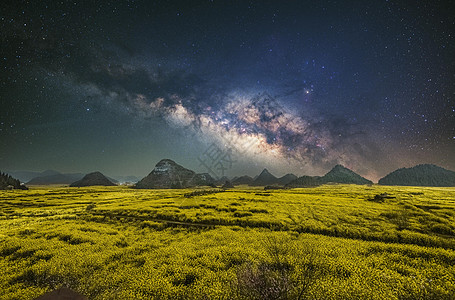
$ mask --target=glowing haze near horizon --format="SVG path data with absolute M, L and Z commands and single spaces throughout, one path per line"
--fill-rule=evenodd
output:
M 99 170 L 109 175 L 147 175 L 161 158 L 169 158 L 198 172 L 207 172 L 199 158 L 214 145 L 224 152 L 232 150 L 232 161 L 225 175 L 256 175 L 265 167 L 278 177 L 291 172 L 297 175 L 321 175 L 340 163 L 373 181 L 398 168 L 429 162 L 455 171 L 455 53 L 453 5 L 444 1 L 420 1 L 410 6 L 404 1 L 215 1 L 98 1 L 94 3 L 74 1 L 1 4 L 1 53 L 0 170 L 37 170 L 54 169 L 64 172 L 87 172 Z

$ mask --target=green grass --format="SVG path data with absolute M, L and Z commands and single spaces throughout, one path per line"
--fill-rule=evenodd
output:
M 0 299 L 31 299 L 61 286 L 67 286 L 93 299 L 357 299 L 454 299 L 455 292 L 455 188 L 449 188 L 325 185 L 316 188 L 268 191 L 247 187 L 224 191 L 195 192 L 191 189 L 181 190 L 138 190 L 121 187 L 65 188 L 37 188 L 26 191 L 0 191 Z M 379 202 L 370 201 L 380 192 L 395 197 Z

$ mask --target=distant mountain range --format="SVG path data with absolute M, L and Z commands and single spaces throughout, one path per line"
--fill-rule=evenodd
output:
M 6 171 L 8 174 L 16 178 L 22 182 L 27 182 L 36 177 L 41 177 L 55 175 L 60 173 L 54 170 L 47 170 L 42 172 L 32 171 L 27 171 L 21 170 L 23 171 L 18 170 L 20 171 Z
M 287 184 L 286 187 L 292 188 L 303 187 L 313 187 L 329 183 L 352 184 L 364 185 L 365 184 L 372 184 L 372 182 L 349 169 L 341 165 L 337 165 L 323 176 L 303 176 L 296 179 Z
M 298 177 L 293 174 L 287 174 L 279 178 L 278 178 L 273 175 L 266 169 L 265 169 L 248 185 L 253 186 L 258 186 L 279 185 L 285 185 L 289 183 L 297 178 Z
M 70 187 L 78 187 L 97 186 L 113 186 L 117 185 L 110 180 L 104 175 L 100 172 L 93 172 L 86 175 L 81 179 L 71 184 Z
M 42 185 L 63 184 L 70 184 L 75 181 L 79 180 L 84 177 L 84 174 L 80 173 L 74 173 L 66 174 L 58 173 L 56 174 L 44 176 L 38 176 L 33 178 L 29 181 L 26 183 L 29 185 Z
M 323 176 L 304 176 L 298 177 L 293 174 L 287 174 L 279 178 L 275 176 L 265 169 L 257 176 L 253 178 L 246 175 L 240 177 L 236 177 L 231 180 L 226 177 L 216 180 L 206 173 L 198 174 L 191 170 L 185 168 L 170 159 L 162 159 L 155 167 L 150 174 L 145 177 L 136 184 L 135 188 L 151 188 L 155 189 L 166 188 L 184 188 L 198 186 L 208 186 L 223 185 L 227 187 L 238 185 L 263 186 L 283 186 L 287 188 L 306 187 L 312 187 L 330 183 L 363 185 L 368 184 L 374 183 L 351 170 L 341 165 L 337 165 Z M 455 172 L 451 171 L 432 165 L 421 165 L 408 169 L 404 168 L 393 172 L 380 180 L 378 184 L 391 185 L 412 185 L 435 186 L 455 186 Z
M 247 175 L 232 178 L 224 177 L 216 179 L 206 173 L 197 173 L 181 166 L 169 159 L 162 159 L 155 167 L 150 174 L 140 180 L 135 176 L 115 176 L 115 179 L 100 174 L 112 183 L 136 183 L 135 188 L 182 188 L 198 186 L 220 186 L 229 181 L 229 186 L 243 185 L 258 186 L 284 186 L 288 188 L 303 187 L 311 187 L 329 183 L 352 184 L 372 184 L 372 182 L 349 169 L 341 165 L 337 165 L 323 176 L 304 176 L 298 177 L 293 174 L 287 174 L 278 178 L 265 169 L 260 174 L 253 178 Z M 394 171 L 379 180 L 380 185 L 427 186 L 455 186 L 455 172 L 430 164 L 423 164 L 410 168 L 402 168 Z M 30 185 L 71 184 L 82 179 L 85 175 L 81 173 L 63 173 L 53 170 L 47 170 L 43 172 L 25 171 L 15 171 L 7 172 L 12 178 L 16 178 L 21 182 L 25 182 Z
M 72 183 L 83 178 L 86 175 L 82 173 L 61 173 L 57 171 L 53 170 L 47 170 L 42 172 L 30 171 L 8 171 L 7 173 L 21 181 L 29 185 L 49 185 L 60 184 L 64 185 Z M 106 177 L 111 181 L 115 183 L 135 183 L 139 181 L 138 177 L 130 175 L 131 176 L 118 176 Z
M 298 178 L 296 175 L 289 173 L 277 179 L 277 184 L 279 185 L 283 185 L 283 186 L 289 183 Z
M 435 165 L 429 164 L 422 164 L 414 167 L 408 168 L 401 168 L 397 170 L 390 173 L 384 177 L 380 179 L 378 183 L 381 185 L 390 185 L 413 186 L 424 186 L 447 187 L 455 186 L 455 172 L 443 168 Z

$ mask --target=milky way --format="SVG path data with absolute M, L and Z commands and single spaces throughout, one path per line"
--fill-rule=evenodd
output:
M 208 95 L 207 90 L 215 91 L 204 84 L 202 80 L 184 73 L 174 74 L 158 73 L 134 67 L 130 65 L 102 66 L 98 65 L 91 66 L 81 74 L 73 73 L 70 77 L 73 85 L 86 90 L 93 100 L 104 106 L 103 110 L 118 110 L 145 121 L 151 118 L 161 118 L 171 126 L 187 131 L 196 139 L 207 144 L 214 143 L 224 151 L 231 150 L 236 159 L 272 166 L 278 169 L 318 174 L 338 163 L 343 164 L 372 176 L 376 176 L 367 147 L 376 147 L 368 138 L 367 134 L 360 132 L 362 128 L 355 128 L 356 132 L 347 124 L 339 123 L 336 130 L 330 120 L 323 119 L 316 111 L 311 116 L 304 117 L 302 112 L 294 111 L 280 103 L 280 97 L 272 96 L 267 90 L 251 92 L 246 92 L 219 90 Z M 356 139 L 356 135 L 361 135 L 364 143 L 369 142 L 367 146 L 361 146 Z M 99 82 L 93 78 L 103 78 Z

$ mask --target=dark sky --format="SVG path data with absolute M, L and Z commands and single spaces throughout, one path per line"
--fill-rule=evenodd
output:
M 134 1 L 10 1 L 0 4 L 1 67 L 0 82 L 0 170 L 37 170 L 54 169 L 64 172 L 87 172 L 99 170 L 109 175 L 147 175 L 161 158 L 169 158 L 198 172 L 210 172 L 214 175 L 255 175 L 265 167 L 278 176 L 291 172 L 301 175 L 322 175 L 339 162 L 374 181 L 397 168 L 429 162 L 455 171 L 455 5 L 451 1 Z

